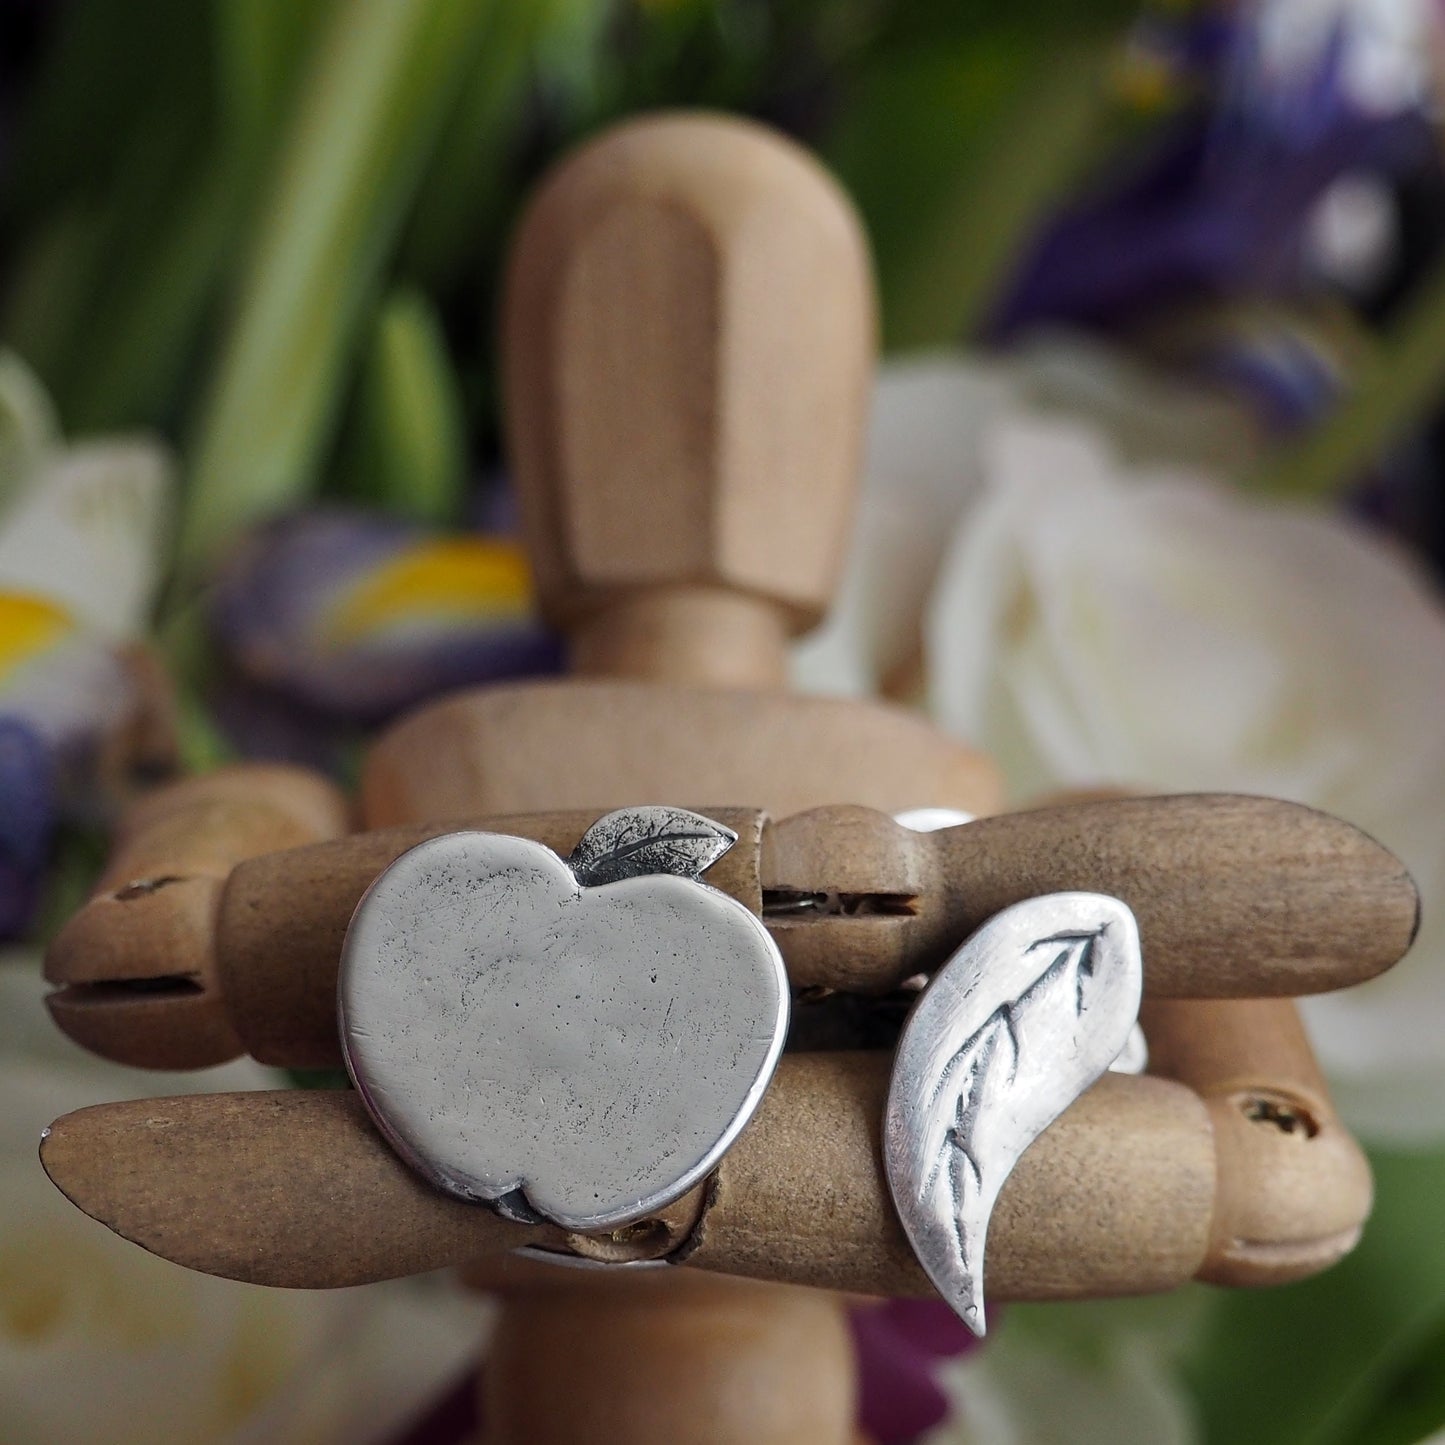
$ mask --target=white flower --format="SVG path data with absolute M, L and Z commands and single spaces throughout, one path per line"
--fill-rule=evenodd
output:
M 1421 105 L 1429 98 L 1434 48 L 1439 42 L 1439 12 L 1426 0 L 1259 0 L 1253 11 L 1258 49 L 1250 72 L 1238 78 L 1235 83 L 1276 92 L 1289 85 L 1306 91 L 1332 63 L 1339 67 L 1338 85 L 1345 99 L 1368 117 L 1390 116 Z
M 1195 1445 L 1201 1434 L 1173 1367 L 1203 1306 L 1201 1291 L 1186 1291 L 1155 1300 L 1009 1309 L 985 1346 L 941 1367 L 938 1380 L 951 1402 L 950 1418 L 925 1437 L 924 1445 L 1077 1445 L 1086 1441 L 1107 1441 L 1109 1445 Z
M 109 1099 L 177 1092 L 276 1086 L 276 1076 L 249 1062 L 195 1075 L 150 1074 L 102 1063 L 84 1054 L 54 1031 L 43 1011 L 38 960 L 11 953 L 0 962 L 0 1418 L 5 1445 L 209 1445 L 298 1445 L 302 1442 L 370 1442 L 384 1440 L 479 1350 L 484 1306 L 432 1280 L 327 1293 L 269 1290 L 195 1274 L 143 1252 L 81 1214 L 48 1182 L 37 1159 L 41 1127 L 65 1112 Z
M 27 476 L 34 462 L 56 443 L 59 435 L 59 424 L 54 405 L 37 377 L 14 352 L 0 348 L 0 508 L 4 507 Z
M 54 414 L 37 380 L 13 354 L 0 351 L 0 711 L 19 716 L 57 746 L 108 731 L 126 717 L 133 703 L 131 681 L 116 652 L 117 644 L 137 638 L 145 628 L 162 576 L 163 548 L 176 493 L 174 461 L 162 443 L 145 437 L 110 438 L 78 446 L 63 446 L 56 432 Z
M 1201 466 L 1236 469 L 1251 461 L 1257 444 L 1251 423 L 1239 409 L 1219 396 L 1202 396 L 1168 383 L 1090 342 L 1055 336 L 1031 344 L 1009 361 L 980 361 L 945 353 L 905 359 L 882 368 L 875 392 L 854 547 L 836 603 L 822 627 L 796 649 L 794 678 L 805 689 L 853 695 L 908 690 L 919 659 L 921 619 L 945 550 L 964 511 L 985 480 L 987 440 L 1001 420 L 1011 416 L 1086 416 L 1108 431 L 1125 454 L 1135 460 L 1184 459 Z
M 1366 1136 L 1405 1143 L 1445 1138 L 1445 849 L 1445 609 L 1405 556 L 1346 519 L 1319 511 L 1255 501 L 1191 468 L 1124 460 L 1098 425 L 1043 414 L 1024 397 L 983 415 L 964 462 L 951 469 L 959 487 L 952 533 L 930 580 L 868 574 L 874 590 L 891 585 L 905 615 L 925 592 L 924 618 L 895 621 L 895 635 L 920 628 L 926 704 L 941 726 L 995 754 L 1017 796 L 1107 782 L 1154 790 L 1233 790 L 1269 794 L 1318 806 L 1354 822 L 1395 850 L 1413 871 L 1424 897 L 1424 927 L 1407 961 L 1361 988 L 1305 1002 L 1312 1033 L 1346 1118 Z M 855 634 L 829 675 L 846 686 L 899 674 L 899 661 Z M 953 417 L 929 417 L 915 386 L 907 399 L 916 448 L 949 433 Z M 866 491 L 887 494 L 912 468 L 874 451 Z M 873 606 L 857 582 L 868 570 L 854 563 L 855 610 Z M 867 528 L 868 502 L 858 551 L 876 550 Z
M 145 628 L 159 583 L 162 547 L 175 490 L 174 462 L 161 443 L 142 437 L 122 437 L 69 447 L 46 449 L 29 467 L 27 477 L 0 517 L 0 590 L 45 597 L 64 609 L 77 624 L 110 639 L 131 638 Z

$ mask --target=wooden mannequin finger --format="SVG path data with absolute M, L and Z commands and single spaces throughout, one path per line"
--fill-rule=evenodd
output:
M 986 1287 L 991 1301 L 1091 1298 L 1167 1290 L 1193 1277 L 1204 1259 L 1214 1195 L 1213 1147 L 1203 1106 L 1191 1090 L 1164 1080 L 1106 1074 L 1025 1151 L 1003 1188 L 989 1224 Z M 876 1052 L 787 1055 L 753 1122 L 721 1163 L 712 1199 L 687 1262 L 694 1267 L 873 1295 L 932 1293 L 897 1218 L 881 1172 L 880 1127 L 892 1059 Z
M 81 1045 L 119 1062 L 161 1068 L 196 1068 L 223 1062 L 243 1052 L 216 984 L 214 921 L 222 886 L 232 867 L 247 857 L 343 834 L 349 821 L 346 800 L 328 779 L 299 768 L 250 763 L 180 782 L 145 797 L 127 814 L 95 895 L 62 929 L 46 954 L 45 977 L 61 988 L 47 999 L 54 1022 Z
M 1408 950 L 1419 924 L 1419 895 L 1406 869 L 1393 854 L 1351 824 L 1315 810 L 1268 798 L 1217 794 L 1107 799 L 1001 814 L 935 833 L 910 834 L 887 818 L 852 807 L 824 808 L 782 819 L 765 840 L 764 903 L 782 911 L 791 900 L 823 899 L 823 919 L 806 906 L 774 926 L 795 983 L 862 991 L 896 986 L 903 976 L 936 966 L 972 931 L 1001 909 L 1033 896 L 1074 889 L 1112 894 L 1128 904 L 1139 921 L 1148 993 L 1185 997 L 1295 996 L 1350 986 L 1389 968 Z M 850 912 L 827 901 L 871 895 L 880 905 Z
M 337 1287 L 413 1273 L 534 1242 L 565 1249 L 564 1237 L 548 1226 L 514 1226 L 484 1207 L 460 1202 L 424 1185 L 371 1128 L 358 1098 L 346 1091 L 190 1097 L 99 1106 L 57 1120 L 42 1147 L 42 1162 L 54 1182 L 84 1211 L 149 1250 L 206 1272 L 276 1286 Z M 1216 1190 L 1213 1138 L 1204 1106 L 1190 1089 L 1168 1080 L 1110 1075 L 1080 1099 L 1027 1150 L 1002 1192 L 989 1233 L 989 1292 L 993 1300 L 1078 1298 L 1166 1289 L 1195 1275 L 1205 1259 Z M 878 1295 L 927 1294 L 931 1290 L 894 1214 L 878 1159 L 879 1122 L 890 1068 L 885 1054 L 786 1055 L 757 1115 L 720 1164 L 695 1233 L 677 1254 L 687 1264 L 722 1273 Z
M 53 1183 L 82 1210 L 152 1253 L 202 1272 L 264 1285 L 322 1289 L 419 1273 L 534 1242 L 563 1243 L 560 1230 L 521 1225 L 432 1189 L 394 1154 L 373 1128 L 359 1098 L 351 1091 L 291 1091 L 183 1096 L 92 1106 L 55 1121 L 42 1140 L 41 1161 Z
M 1214 794 L 1101 800 L 997 816 L 933 835 L 938 874 L 963 880 L 968 917 L 985 917 L 1026 896 L 1077 888 L 1111 894 L 1130 904 L 1140 926 L 1148 994 L 1178 997 L 1295 996 L 1351 986 L 1391 967 L 1409 949 L 1419 925 L 1419 896 L 1411 877 L 1395 855 L 1357 828 L 1324 812 L 1269 798 Z
M 1208 1255 L 1199 1277 L 1215 1283 L 1240 1286 L 1276 1284 L 1318 1272 L 1346 1255 L 1357 1241 L 1371 1207 L 1372 1185 L 1368 1161 L 1335 1113 L 1295 1005 L 1290 1000 L 1148 1000 L 1141 1015 L 1154 1072 L 1187 1083 L 1203 1096 L 1214 1130 L 1218 1169 L 1217 1202 Z
M 150 875 L 173 865 L 222 875 L 241 858 L 348 831 L 350 806 L 336 784 L 311 769 L 284 764 L 237 763 L 158 788 L 137 801 L 122 818 L 99 888 L 112 887 Z

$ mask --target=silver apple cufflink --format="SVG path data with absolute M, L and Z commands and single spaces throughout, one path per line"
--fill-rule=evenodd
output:
M 988 1222 L 1004 1182 L 1025 1150 L 1073 1101 L 1115 1064 L 1136 1030 L 1143 982 L 1137 923 L 1128 907 L 1112 896 L 1063 892 L 1027 900 L 1001 911 L 968 939 L 933 978 L 904 1024 L 896 1054 L 884 1119 L 883 1159 L 890 1192 L 911 1246 L 936 1289 L 977 1335 L 985 1331 L 984 1258 Z
M 781 955 L 761 921 L 742 904 L 699 879 L 734 844 L 737 835 L 701 815 L 661 805 L 614 811 L 591 826 L 567 860 L 534 841 L 480 831 L 431 838 L 400 856 L 374 881 L 351 918 L 340 963 L 338 1013 L 347 1068 L 376 1125 L 405 1160 L 440 1189 L 524 1222 L 550 1221 L 572 1232 L 606 1231 L 642 1219 L 682 1196 L 712 1170 L 759 1104 L 783 1048 L 790 996 Z

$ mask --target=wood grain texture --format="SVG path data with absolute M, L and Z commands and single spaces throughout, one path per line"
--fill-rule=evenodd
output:
M 311 769 L 283 764 L 237 763 L 160 787 L 139 799 L 122 818 L 97 890 L 112 889 L 178 864 L 193 872 L 222 877 L 236 861 L 263 851 L 345 833 L 350 825 L 350 808 L 345 796 L 329 779 Z
M 990 1226 L 987 1269 L 990 1300 L 1067 1299 L 1165 1290 L 1188 1280 L 1204 1261 L 1213 1204 L 1215 1155 L 1205 1110 L 1191 1090 L 1164 1081 L 1108 1075 L 1076 1102 L 1026 1150 L 1000 1195 Z M 932 1293 L 893 1209 L 882 1171 L 879 1134 L 892 1058 L 879 1052 L 787 1055 L 759 1111 L 720 1167 L 714 1199 L 702 1222 L 700 1245 L 687 1261 L 692 1266 L 877 1295 Z
M 984 755 L 937 732 L 916 714 L 882 704 L 707 688 L 607 681 L 512 684 L 468 691 L 421 709 L 389 729 L 370 751 L 363 773 L 359 806 L 365 827 L 378 827 L 471 813 L 528 813 L 563 808 L 609 808 L 697 796 L 760 807 L 776 817 L 827 803 L 861 803 L 890 812 L 927 803 L 985 815 L 1003 805 L 998 769 Z
M 301 1092 L 190 1097 L 97 1106 L 59 1119 L 42 1146 L 42 1162 L 55 1183 L 84 1211 L 151 1251 L 206 1272 L 275 1286 L 336 1287 L 417 1272 L 536 1242 L 562 1245 L 561 1235 L 547 1227 L 518 1226 L 428 1188 L 390 1151 L 349 1092 Z M 1068 1298 L 1166 1288 L 1192 1276 L 1204 1260 L 1214 1196 L 1213 1140 L 1203 1105 L 1188 1088 L 1165 1080 L 1109 1076 L 1072 1107 L 1026 1152 L 1000 1198 L 990 1237 L 990 1294 L 993 1299 Z M 724 1273 L 872 1294 L 925 1294 L 930 1290 L 892 1211 L 878 1158 L 878 1130 L 889 1065 L 885 1054 L 786 1055 L 762 1106 L 722 1165 L 689 1264 Z
M 1219 794 L 1114 800 L 985 820 L 977 828 L 954 831 L 945 869 L 968 878 L 984 915 L 1023 894 L 1071 887 L 1070 878 L 1089 878 L 1089 887 L 1126 899 L 1138 917 L 1151 993 L 1229 997 L 1261 992 L 1292 996 L 1359 983 L 1399 961 L 1413 941 L 1419 922 L 1419 894 L 1401 861 L 1362 831 L 1319 811 L 1266 798 Z M 1160 940 L 1158 965 L 1150 958 L 1151 938 Z
M 1262 995 L 1319 991 L 1356 981 L 1383 968 L 1406 941 L 1415 906 L 1413 889 L 1397 861 L 1352 828 L 1332 818 L 1271 800 L 1195 797 L 1077 804 L 972 824 L 961 833 L 915 834 L 872 809 L 844 806 L 814 810 L 766 827 L 759 811 L 698 807 L 738 831 L 742 840 L 709 874 L 707 881 L 759 912 L 763 889 L 809 897 L 878 897 L 878 908 L 822 909 L 767 918 L 795 987 L 881 993 L 938 964 L 998 909 L 1039 893 L 1076 889 L 1116 894 L 1129 903 L 1144 924 L 1146 985 L 1152 994 L 1212 997 L 1233 989 Z M 479 817 L 442 824 L 376 830 L 242 862 L 226 885 L 216 917 L 216 975 L 233 1027 L 249 1052 L 264 1062 L 293 1067 L 335 1067 L 341 1060 L 335 1025 L 335 977 L 346 926 L 367 885 L 401 852 L 428 837 L 466 826 L 536 838 L 565 855 L 595 816 L 588 809 L 560 813 Z M 1152 836 L 1189 837 L 1188 908 L 1179 905 L 1179 874 L 1153 866 Z M 1303 862 L 1279 843 L 1270 859 L 1244 849 L 1245 865 L 1233 864 L 1241 836 L 1251 829 L 1278 838 L 1301 834 L 1312 851 Z M 1272 930 L 1283 957 L 1254 949 Z M 1302 872 L 1310 893 L 1303 903 L 1295 881 Z
M 798 921 L 794 941 L 778 934 L 794 979 L 860 989 L 887 987 L 904 974 L 940 963 L 962 939 L 998 911 L 1029 897 L 1075 889 L 1119 896 L 1134 911 L 1140 927 L 1147 993 L 1158 996 L 1205 997 L 1296 996 L 1350 986 L 1381 973 L 1405 955 L 1418 927 L 1419 897 L 1409 873 L 1393 854 L 1355 827 L 1316 810 L 1267 798 L 1219 794 L 1097 800 L 996 816 L 931 834 L 909 835 L 881 816 L 869 826 L 856 809 L 826 810 L 781 821 L 768 835 L 765 887 L 808 892 L 830 871 L 849 880 L 834 887 L 860 889 L 868 876 L 910 875 L 919 893 L 906 919 L 869 919 L 872 934 L 848 926 L 855 920 Z M 832 828 L 841 836 L 836 856 L 825 856 Z M 917 853 L 910 870 L 901 860 L 909 848 Z
M 412 822 L 456 813 L 615 806 L 705 796 L 779 809 L 850 795 L 836 790 L 881 765 L 886 781 L 867 796 L 963 794 L 977 812 L 997 801 L 996 775 L 974 752 L 931 738 L 896 746 L 919 729 L 891 715 L 764 696 L 787 678 L 787 636 L 816 622 L 830 599 L 847 540 L 873 357 L 873 299 L 863 232 L 845 196 L 807 153 L 754 125 L 727 117 L 653 116 L 616 128 L 557 167 L 528 209 L 513 244 L 504 304 L 503 371 L 511 464 L 544 610 L 570 632 L 573 670 L 585 678 L 648 679 L 650 687 L 568 685 L 480 696 L 421 717 L 375 749 L 362 790 L 369 822 Z M 706 1305 L 649 1311 L 626 1303 L 632 1287 L 619 1280 L 586 1343 L 595 1369 L 575 1364 L 577 1301 L 533 1301 L 519 1326 L 534 1348 L 496 1375 L 486 1411 L 499 1440 L 748 1441 L 750 1445 L 844 1445 L 852 1436 L 845 1335 L 838 1306 L 776 1290 L 751 1290 L 743 1305 L 718 1281 Z M 620 1367 L 655 1360 L 667 1364 L 640 1377 Z
M 641 1442 L 685 1442 L 689 1445 L 809 1445 L 816 1441 L 850 1441 L 856 1409 L 852 1336 L 836 1299 L 816 1291 L 771 1289 L 752 1282 L 671 1270 L 620 1279 L 615 1276 L 575 1283 L 561 1299 L 554 1287 L 504 1300 L 484 1376 L 482 1401 L 488 1445 L 631 1445 Z
M 599 612 L 574 620 L 569 637 L 571 668 L 578 677 L 646 679 L 713 688 L 778 689 L 786 682 L 789 667 L 787 614 L 766 598 L 696 585 L 651 588 L 624 595 Z
M 490 1211 L 450 1198 L 429 1187 L 384 1144 L 352 1091 L 291 1091 L 186 1096 L 100 1105 L 65 1116 L 51 1127 L 41 1146 L 41 1161 L 52 1181 L 83 1211 L 155 1254 L 203 1272 L 265 1285 L 315 1289 L 424 1272 L 540 1239 L 561 1242 L 557 1231 L 508 1223 Z

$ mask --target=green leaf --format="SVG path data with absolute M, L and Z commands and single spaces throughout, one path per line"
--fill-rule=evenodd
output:
M 349 491 L 400 515 L 439 525 L 456 520 L 461 508 L 466 460 L 462 401 L 439 321 L 428 299 L 419 292 L 408 288 L 391 294 L 380 309 L 353 411 L 353 424 L 346 447 L 343 479 Z
M 287 1069 L 285 1073 L 294 1087 L 309 1090 L 345 1090 L 351 1088 L 351 1082 L 347 1073 L 340 1069 Z
M 1402 1370 L 1393 1377 L 1372 1410 L 1371 1417 L 1358 1431 L 1348 1436 L 1348 1445 L 1415 1445 L 1445 1426 L 1445 1323 L 1441 1324 L 1428 1337 Z
M 149 0 L 143 5 L 115 5 L 112 0 L 75 0 L 59 8 L 54 34 L 39 58 L 38 74 L 20 117 L 3 200 L 6 223 L 37 219 L 79 194 L 102 192 L 111 187 L 119 166 L 136 153 L 137 128 L 158 132 L 157 117 L 168 115 L 186 144 L 200 138 L 186 135 L 189 105 L 202 102 L 209 77 L 205 41 L 206 7 L 193 0 Z
M 279 116 L 293 104 L 297 79 L 336 0 L 211 0 L 222 114 L 231 137 L 261 138 L 273 129 Z
M 155 637 L 176 690 L 176 725 L 181 768 L 187 774 L 205 773 L 237 760 L 237 751 L 221 731 L 204 700 L 220 670 L 203 603 L 188 597 L 172 607 L 163 619 Z
M 107 216 L 94 198 L 79 198 L 49 215 L 20 244 L 7 278 L 0 332 L 6 344 L 25 357 L 53 394 L 57 381 L 64 378 L 90 302 L 104 270 L 107 251 Z
M 297 503 L 311 494 L 330 438 L 356 340 L 444 117 L 477 57 L 496 0 L 410 0 L 405 4 L 341 5 L 329 19 L 301 84 L 301 98 L 266 193 L 265 220 L 249 259 L 240 299 L 199 424 L 193 456 L 192 487 L 181 535 L 180 564 L 190 578 L 225 539 L 252 521 Z
M 67 415 L 75 428 L 97 430 L 169 420 L 208 313 L 250 223 L 257 187 L 272 156 L 281 122 L 291 109 L 296 78 L 330 0 L 217 0 L 210 8 L 215 33 L 208 37 L 219 110 L 203 152 L 167 190 L 166 205 L 146 204 L 144 223 L 94 299 L 87 322 L 87 344 L 74 358 L 67 384 Z
M 1108 113 L 1106 72 L 1117 39 L 1112 32 L 1101 38 L 1062 38 L 1042 47 L 1031 36 L 987 35 L 897 51 L 872 64 L 825 150 L 862 209 L 875 247 L 880 283 L 885 347 L 902 349 L 950 343 L 978 326 L 1045 209 L 1057 201 L 1093 156 Z
M 73 355 L 65 380 L 64 397 L 67 421 L 73 430 L 108 431 L 140 424 L 162 424 L 221 271 L 223 259 L 239 222 L 240 177 L 220 164 L 206 167 L 189 186 L 180 188 L 163 231 L 152 236 L 121 279 L 114 278 L 92 299 L 89 321 L 90 344 Z
M 24 237 L 7 307 L 6 336 L 36 367 L 51 390 L 70 429 L 90 423 L 77 406 L 76 385 L 112 336 L 108 315 L 150 257 L 215 138 L 214 107 L 207 10 L 189 0 L 158 0 L 136 8 L 84 2 L 68 8 L 19 129 L 12 183 L 6 189 L 6 229 Z
M 41 947 L 48 945 L 91 894 L 104 867 L 109 849 L 109 838 L 98 828 L 64 824 L 57 830 L 34 919 L 27 932 L 27 940 Z
M 1300 1284 L 1259 1292 L 1233 1291 L 1219 1294 L 1186 1368 L 1207 1429 L 1207 1440 L 1222 1445 L 1355 1445 L 1412 1357 L 1445 1326 L 1445 1233 L 1439 1226 L 1440 1199 L 1445 1198 L 1445 1153 L 1373 1153 L 1377 1204 L 1358 1249 L 1334 1269 Z

